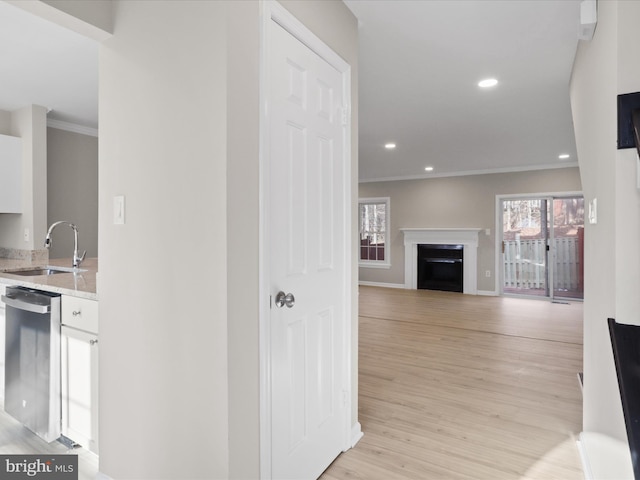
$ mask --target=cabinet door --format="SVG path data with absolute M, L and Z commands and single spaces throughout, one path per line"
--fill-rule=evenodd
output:
M 20 138 L 4 135 L 0 135 L 0 213 L 22 213 L 22 144 Z
M 62 373 L 62 434 L 87 449 L 97 454 L 98 448 L 98 336 L 93 334 L 63 326 L 62 331 L 61 361 Z
M 63 295 L 61 301 L 61 323 L 66 326 L 97 334 L 99 326 L 98 319 L 98 302 L 93 300 L 66 295 Z

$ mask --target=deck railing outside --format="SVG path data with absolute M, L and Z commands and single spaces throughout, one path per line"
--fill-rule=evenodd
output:
M 544 263 L 546 243 L 544 239 L 519 240 L 505 241 L 504 250 L 504 289 L 536 289 L 545 288 L 545 267 Z M 582 289 L 582 272 L 579 237 L 560 237 L 554 239 L 549 261 L 554 263 L 554 290 L 577 291 Z

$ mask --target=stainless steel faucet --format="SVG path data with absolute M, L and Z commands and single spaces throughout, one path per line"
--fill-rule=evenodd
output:
M 78 268 L 83 260 L 85 259 L 86 253 L 86 249 L 80 256 L 78 249 L 78 230 L 76 225 L 72 223 L 65 221 L 59 221 L 54 223 L 50 226 L 46 235 L 44 244 L 47 249 L 51 248 L 52 242 L 51 235 L 53 231 L 57 226 L 61 224 L 65 224 L 72 228 L 74 232 L 74 241 L 73 264 L 73 268 Z

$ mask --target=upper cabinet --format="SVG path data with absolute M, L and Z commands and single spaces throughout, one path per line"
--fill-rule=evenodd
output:
M 22 213 L 22 147 L 21 138 L 0 134 L 0 213 Z

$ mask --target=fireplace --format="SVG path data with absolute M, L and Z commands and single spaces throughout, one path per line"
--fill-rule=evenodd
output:
M 462 271 L 463 279 L 462 286 L 464 294 L 477 294 L 477 277 L 478 261 L 477 257 L 479 228 L 401 228 L 404 237 L 405 263 L 405 278 L 404 287 L 408 289 L 418 289 L 418 266 L 417 262 L 419 245 L 462 245 Z
M 435 244 L 419 244 L 417 247 L 417 289 L 423 289 L 456 292 L 463 293 L 463 245 Z

